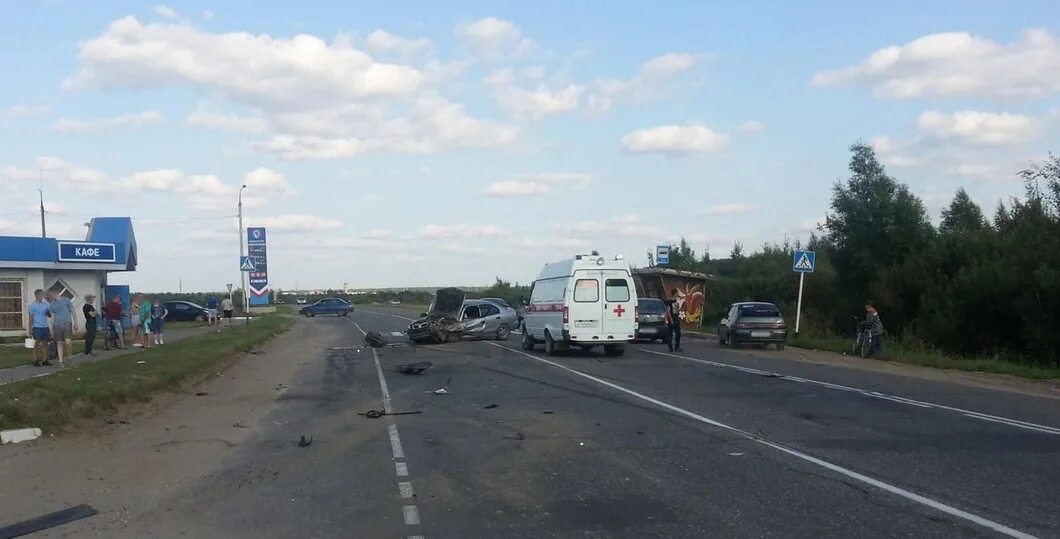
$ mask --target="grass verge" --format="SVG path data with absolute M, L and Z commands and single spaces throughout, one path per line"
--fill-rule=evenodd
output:
M 974 372 L 984 372 L 1010 375 L 1022 378 L 1042 380 L 1060 379 L 1060 368 L 1051 368 L 1008 361 L 996 358 L 968 358 L 945 355 L 934 351 L 908 347 L 899 342 L 887 341 L 883 354 L 875 359 L 936 368 Z M 798 336 L 800 337 L 789 340 L 788 345 L 800 348 L 850 354 L 852 345 L 851 340 Z
M 0 346 L 0 369 L 32 364 L 33 360 L 33 350 L 24 348 L 23 346 L 6 346 Z M 84 340 L 75 340 L 71 343 L 74 354 L 78 354 L 84 351 Z
M 80 366 L 48 376 L 0 386 L 0 428 L 38 427 L 49 431 L 76 419 L 95 417 L 128 402 L 148 402 L 153 392 L 165 389 L 176 389 L 188 379 L 207 372 L 239 353 L 259 345 L 285 330 L 293 322 L 285 316 L 265 316 L 246 327 L 238 327 L 222 332 L 211 332 L 133 354 L 128 354 Z

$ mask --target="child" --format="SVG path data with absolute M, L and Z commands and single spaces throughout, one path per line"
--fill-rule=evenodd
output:
M 163 330 L 165 317 L 168 316 L 168 310 L 161 303 L 159 299 L 154 299 L 151 311 L 151 330 L 154 335 L 154 343 L 158 345 L 164 344 Z
M 142 343 L 143 348 L 150 348 L 152 339 L 151 333 L 152 323 L 152 301 L 145 297 L 141 300 L 139 315 L 139 321 L 141 328 Z

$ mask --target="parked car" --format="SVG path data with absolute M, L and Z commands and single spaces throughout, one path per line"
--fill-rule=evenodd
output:
M 193 302 L 179 300 L 175 301 L 164 302 L 164 306 L 168 313 L 164 321 L 207 321 L 208 313 L 207 309 Z
M 639 313 L 638 320 L 637 339 L 657 340 L 667 342 L 670 340 L 671 329 L 666 320 L 667 305 L 663 300 L 655 298 L 638 298 Z
M 301 297 L 296 299 L 296 304 L 298 304 L 303 305 L 307 303 L 307 299 L 303 297 Z
M 307 317 L 313 317 L 319 315 L 333 314 L 337 316 L 346 316 L 354 310 L 351 304 L 344 299 L 336 298 L 326 298 L 318 301 L 313 304 L 302 307 L 298 312 Z
M 410 339 L 419 342 L 447 342 L 464 338 L 493 338 L 499 340 L 507 340 L 514 328 L 518 327 L 518 314 L 514 309 L 506 308 L 486 300 L 465 300 L 463 291 L 453 288 L 437 290 L 435 300 L 423 317 L 410 324 L 408 332 Z
M 400 305 L 401 303 L 401 301 L 397 299 L 393 299 L 388 302 L 391 305 Z
M 732 304 L 725 316 L 720 322 L 717 331 L 719 344 L 734 347 L 741 344 L 774 344 L 778 350 L 783 350 L 786 344 L 787 332 L 786 324 L 777 306 L 771 303 L 757 302 L 743 302 Z

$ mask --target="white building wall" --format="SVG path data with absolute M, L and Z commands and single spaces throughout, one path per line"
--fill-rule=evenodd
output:
M 0 268 L 0 280 L 9 281 L 18 281 L 22 283 L 22 308 L 24 328 L 20 330 L 0 330 L 0 336 L 21 336 L 29 333 L 29 328 L 31 323 L 27 311 L 29 304 L 34 301 L 33 290 L 44 287 L 43 269 L 25 269 L 21 268 L 9 269 Z
M 8 268 L 0 268 L 0 280 L 16 280 L 22 282 L 23 312 L 24 329 L 20 330 L 0 330 L 0 336 L 17 336 L 28 334 L 31 322 L 26 311 L 34 299 L 33 292 L 37 289 L 47 290 L 58 281 L 68 288 L 73 295 L 74 316 L 79 328 L 79 333 L 84 331 L 85 323 L 82 313 L 84 298 L 88 293 L 96 296 L 95 305 L 100 310 L 100 299 L 103 295 L 107 272 L 99 270 L 55 270 Z

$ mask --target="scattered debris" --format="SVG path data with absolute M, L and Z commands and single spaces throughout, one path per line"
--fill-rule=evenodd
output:
M 413 363 L 401 364 L 396 366 L 397 371 L 404 374 L 416 375 L 421 374 L 428 369 L 432 367 L 433 363 L 426 361 Z
M 545 410 L 544 409 L 543 414 L 553 414 L 555 413 L 551 410 Z
M 636 434 L 641 435 L 645 434 L 644 433 L 643 431 L 638 431 L 640 430 L 636 431 Z
M 278 426 L 282 426 L 285 425 L 289 423 L 289 421 L 284 421 L 276 420 L 272 422 Z
M 433 391 L 434 394 L 441 395 L 448 395 L 450 392 L 445 388 L 440 388 L 438 389 Z
M 43 434 L 40 428 L 23 428 L 21 429 L 16 429 L 0 431 L 0 445 L 11 443 L 17 443 L 34 440 L 38 438 Z
M 514 440 L 524 440 L 527 438 L 526 437 L 523 433 L 519 432 L 514 433 L 516 434 L 510 435 L 505 435 L 504 437 L 505 439 Z
M 729 452 L 728 455 L 733 456 L 742 456 L 746 453 L 742 452 Z
M 0 538 L 11 538 L 23 536 L 69 523 L 98 514 L 97 510 L 86 504 L 82 504 L 27 520 L 8 526 L 0 528 Z
M 358 414 L 369 418 L 379 418 L 383 416 L 409 415 L 413 415 L 422 413 L 422 410 L 412 411 L 392 412 L 388 412 L 376 410 L 369 410 Z
M 197 396 L 204 396 L 208 395 L 208 393 L 204 391 L 200 391 L 195 394 Z
M 385 338 L 379 332 L 372 331 L 365 334 L 364 339 L 365 346 L 366 345 L 374 348 L 378 348 L 386 346 L 387 342 Z
M 146 361 L 144 360 L 140 360 L 135 363 L 139 364 L 146 364 Z
M 496 403 L 492 403 L 484 407 L 484 409 L 494 409 L 499 407 Z
M 311 437 L 307 439 L 304 435 L 301 435 L 300 442 L 299 440 L 298 446 L 301 447 L 306 447 L 312 444 L 313 440 L 313 438 Z
M 774 372 L 764 372 L 762 373 L 756 373 L 760 376 L 774 378 L 782 377 L 783 376 Z
M 239 422 L 237 422 L 232 424 L 232 426 L 236 428 L 249 428 L 249 427 Z

